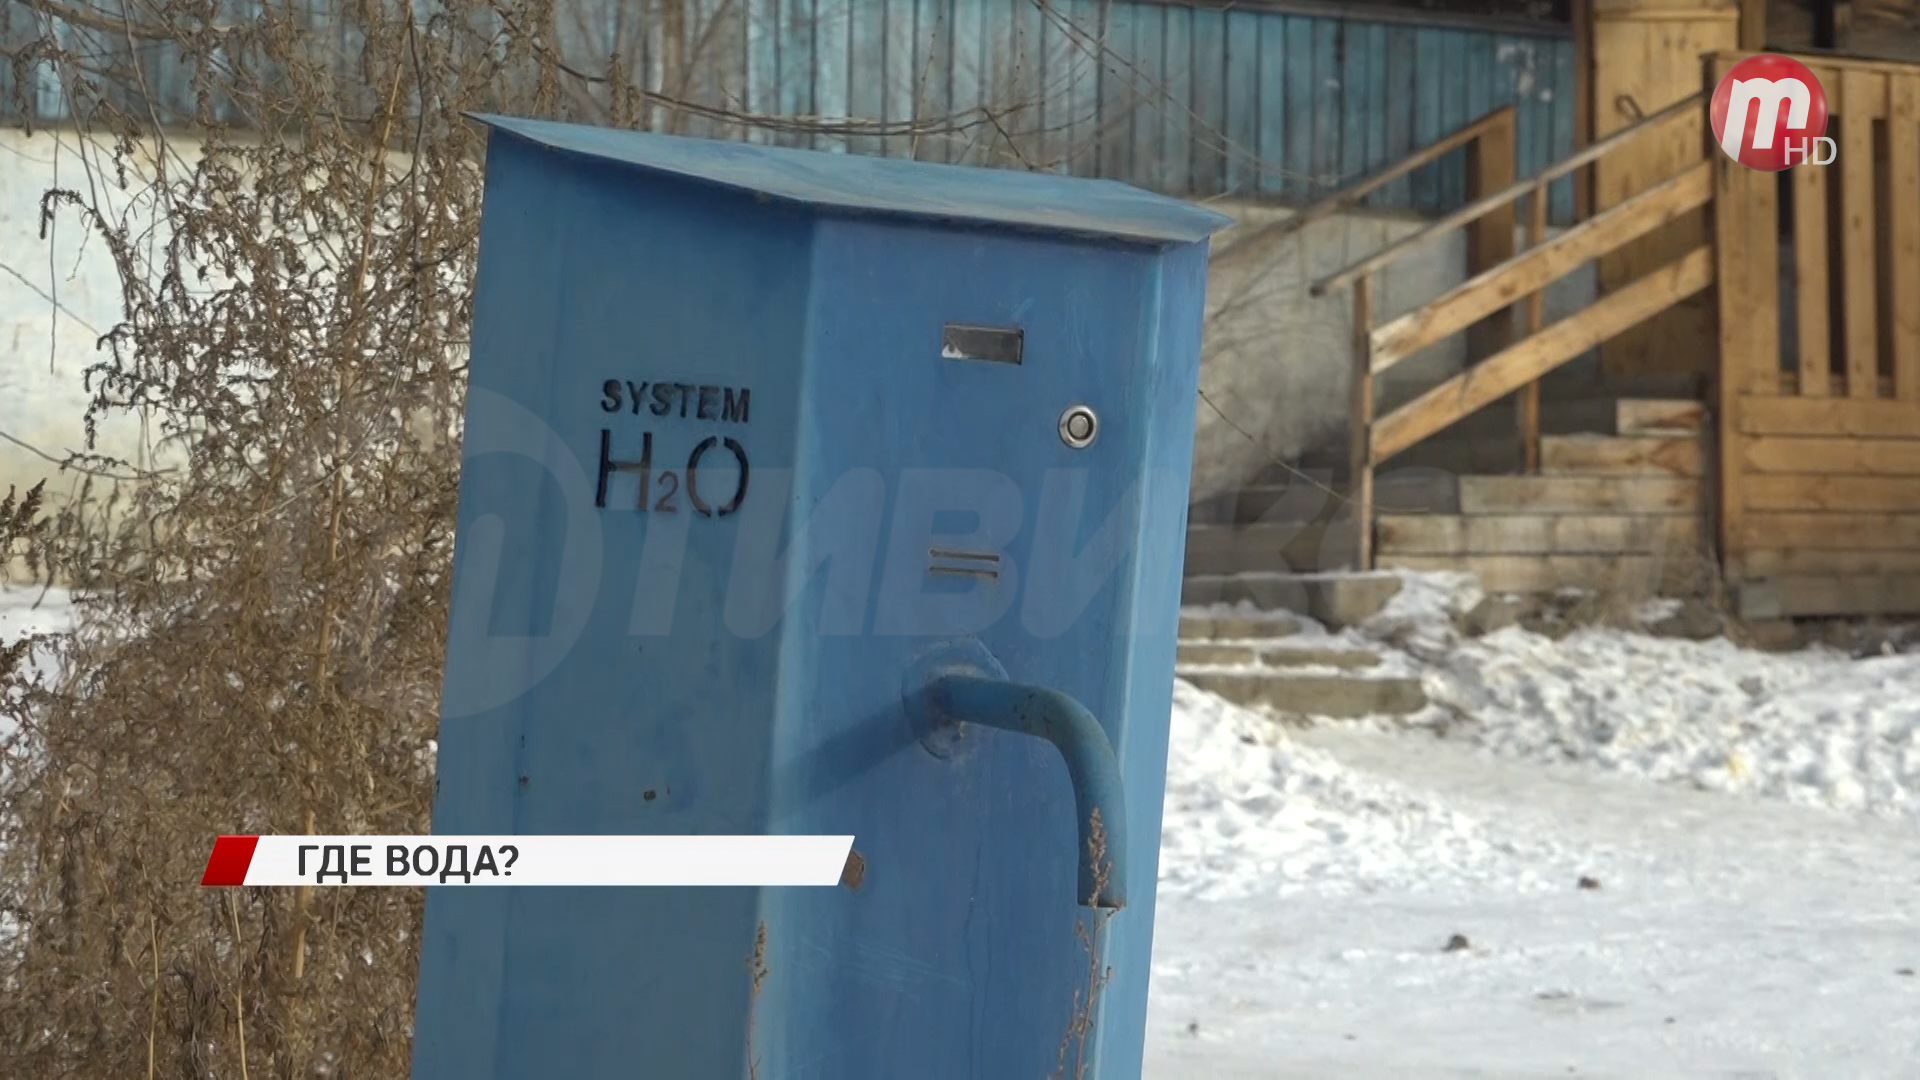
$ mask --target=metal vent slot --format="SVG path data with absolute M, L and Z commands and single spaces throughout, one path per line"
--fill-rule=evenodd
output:
M 995 579 L 999 576 L 1001 555 L 993 552 L 974 552 L 952 549 L 930 548 L 928 574 L 962 576 Z
M 943 334 L 942 357 L 946 359 L 983 361 L 1019 365 L 1023 360 L 1024 331 L 1018 328 L 997 328 L 948 323 L 944 327 Z

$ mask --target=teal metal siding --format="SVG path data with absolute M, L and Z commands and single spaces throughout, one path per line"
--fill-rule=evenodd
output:
M 648 89 L 785 123 L 759 126 L 681 116 L 659 104 L 639 119 L 647 126 L 822 149 L 1108 177 L 1187 197 L 1246 196 L 1302 203 L 1419 148 L 1499 104 L 1517 105 L 1519 169 L 1524 176 L 1572 150 L 1572 42 L 1561 27 L 1436 18 L 1424 23 L 1396 10 L 1302 2 L 1176 3 L 1169 0 L 557 0 L 563 48 L 596 71 L 616 45 Z M 1374 195 L 1371 205 L 1444 212 L 1464 201 L 1464 153 L 1457 152 Z M 141 68 L 163 118 L 193 112 L 193 64 L 155 46 L 142 47 Z M 0 65 L 0 108 L 18 120 L 21 103 L 42 122 L 62 119 L 63 95 L 44 69 L 28 71 L 22 97 L 11 65 Z M 17 46 L 39 34 L 40 18 L 22 4 L 0 8 L 0 35 Z M 679 5 L 685 40 L 674 50 L 659 39 L 666 4 Z M 125 52 L 111 36 L 62 28 L 67 44 Z M 918 124 L 883 134 L 861 134 L 849 119 Z M 1572 186 L 1562 181 L 1552 202 L 1555 220 L 1570 219 Z M 663 70 L 672 55 L 689 57 L 693 78 Z M 354 30 L 342 22 L 335 31 L 346 45 Z

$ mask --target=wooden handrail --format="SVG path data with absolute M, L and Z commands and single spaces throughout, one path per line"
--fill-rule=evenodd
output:
M 1698 248 L 1452 378 L 1370 425 L 1370 468 L 1483 407 L 1534 382 L 1561 365 L 1713 284 L 1714 275 L 1713 250 L 1709 244 Z
M 1309 291 L 1317 297 L 1346 285 L 1397 260 L 1410 250 L 1513 202 L 1529 192 L 1589 164 L 1653 126 L 1694 110 L 1706 101 L 1705 92 L 1698 92 L 1676 102 L 1544 169 L 1539 173 L 1457 210 L 1369 256 L 1313 284 Z
M 1267 224 L 1220 252 L 1212 262 L 1215 270 L 1241 262 L 1313 223 L 1350 208 L 1368 195 L 1453 151 L 1468 145 L 1484 134 L 1514 121 L 1516 110 L 1510 103 L 1494 109 L 1427 146 L 1325 196 L 1283 220 Z
M 1372 449 L 1374 438 L 1371 422 L 1375 411 L 1373 380 L 1369 372 L 1371 348 L 1369 329 L 1373 320 L 1373 279 L 1364 276 L 1356 284 L 1352 293 L 1352 368 L 1350 384 L 1351 410 L 1349 440 L 1351 488 L 1349 495 L 1356 510 L 1357 569 L 1371 569 L 1373 560 L 1372 525 L 1373 488 Z
M 1550 240 L 1537 241 L 1528 251 L 1459 285 L 1425 305 L 1372 330 L 1372 374 L 1378 373 L 1513 303 L 1520 296 L 1536 297 L 1540 290 L 1589 261 L 1612 252 L 1711 200 L 1713 189 L 1712 162 L 1702 161 L 1661 184 L 1655 185 Z
M 1736 62 L 1758 55 L 1785 55 L 1810 67 L 1830 66 L 1837 70 L 1847 70 L 1904 76 L 1913 70 L 1913 61 L 1894 57 L 1816 48 L 1803 45 L 1795 45 L 1789 49 L 1723 49 L 1706 54 L 1712 61 L 1730 66 Z
M 1518 393 L 1518 418 L 1528 472 L 1539 468 L 1539 379 L 1569 360 L 1710 286 L 1714 277 L 1714 249 L 1704 245 L 1551 326 L 1544 327 L 1544 288 L 1582 263 L 1606 254 L 1711 201 L 1713 166 L 1704 160 L 1547 242 L 1546 205 L 1550 185 L 1674 117 L 1693 114 L 1707 101 L 1704 90 L 1675 102 L 1527 178 L 1481 198 L 1311 286 L 1315 297 L 1349 284 L 1353 291 L 1351 461 L 1357 568 L 1372 567 L 1372 476 L 1379 463 L 1506 395 Z M 1512 202 L 1531 195 L 1526 255 L 1502 259 L 1421 308 L 1375 329 L 1372 323 L 1376 276 L 1411 249 L 1462 226 L 1473 226 L 1470 237 L 1506 231 Z M 1456 332 L 1481 325 L 1525 296 L 1525 336 L 1382 418 L 1374 414 L 1373 380 L 1383 369 Z

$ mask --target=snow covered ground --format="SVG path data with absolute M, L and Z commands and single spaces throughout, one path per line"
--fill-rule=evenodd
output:
M 1365 841 L 1366 828 L 1330 832 L 1314 865 L 1321 878 L 1229 899 L 1165 894 L 1158 920 L 1147 1076 L 1153 1080 L 1220 1078 L 1663 1077 L 1900 1078 L 1920 1071 L 1920 842 L 1909 827 L 1607 775 L 1589 767 L 1517 764 L 1422 736 L 1321 732 L 1302 740 L 1373 784 L 1473 817 L 1493 841 L 1522 849 L 1473 876 L 1436 861 L 1385 875 L 1365 865 L 1457 846 L 1448 827 L 1400 834 L 1386 851 Z M 1398 886 L 1354 887 L 1354 877 L 1403 879 Z M 1341 848 L 1370 848 L 1344 863 Z M 1446 951 L 1456 934 L 1467 947 Z
M 1176 699 L 1149 1038 L 1148 1078 L 1745 1077 L 1920 1077 L 1920 654 L 1855 660 L 1825 649 L 1778 655 L 1609 630 L 1580 631 L 1558 642 L 1517 629 L 1461 639 L 1445 617 L 1477 598 L 1446 578 L 1419 578 L 1380 619 L 1339 636 L 1421 665 L 1433 707 L 1413 724 L 1283 725 L 1181 684 Z
M 0 586 L 0 643 L 11 643 L 24 636 L 61 632 L 71 625 L 72 613 L 68 597 L 64 590 L 47 590 L 14 586 Z M 44 678 L 52 673 L 52 667 L 36 648 L 26 659 Z M 13 731 L 12 721 L 0 716 L 0 738 L 4 738 Z
M 0 642 L 11 642 L 24 635 L 60 632 L 70 625 L 72 615 L 67 595 L 64 590 L 8 587 L 0 590 Z
M 1517 629 L 1463 638 L 1448 619 L 1478 598 L 1452 578 L 1422 576 L 1368 626 L 1330 636 L 1383 654 L 1385 670 L 1420 672 L 1434 705 L 1409 723 L 1279 723 L 1181 683 L 1176 687 L 1146 1080 L 1517 1078 L 1904 1078 L 1920 1076 L 1920 652 L 1857 660 L 1826 649 L 1777 655 L 1610 630 L 1579 631 L 1557 642 Z M 0 636 L 60 627 L 68 614 L 58 593 L 34 611 L 33 592 L 0 594 Z

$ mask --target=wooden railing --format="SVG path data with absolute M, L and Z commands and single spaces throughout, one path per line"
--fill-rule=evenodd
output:
M 1712 285 L 1716 268 L 1711 244 L 1703 245 L 1550 326 L 1543 327 L 1544 289 L 1582 264 L 1608 254 L 1709 202 L 1714 194 L 1712 166 L 1703 160 L 1550 240 L 1545 240 L 1548 189 L 1555 181 L 1681 117 L 1699 118 L 1707 103 L 1704 92 L 1685 98 L 1525 179 L 1490 193 L 1311 286 L 1315 296 L 1348 286 L 1352 291 L 1351 501 L 1356 520 L 1356 566 L 1372 566 L 1373 473 L 1382 462 L 1504 396 L 1518 392 L 1523 455 L 1529 472 L 1538 469 L 1540 379 L 1566 362 Z M 1513 203 L 1529 198 L 1528 245 L 1524 253 L 1484 269 L 1469 266 L 1470 279 L 1413 312 L 1375 327 L 1375 286 L 1378 274 L 1413 250 L 1462 227 L 1485 228 L 1485 221 L 1501 222 L 1511 245 Z M 1386 416 L 1375 418 L 1374 378 L 1400 361 L 1468 327 L 1488 325 L 1492 317 L 1525 301 L 1519 339 Z

